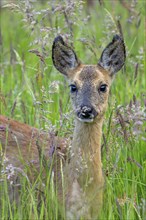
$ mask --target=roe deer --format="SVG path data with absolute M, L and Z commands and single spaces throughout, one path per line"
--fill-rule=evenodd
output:
M 109 90 L 114 76 L 122 67 L 125 61 L 125 48 L 123 39 L 116 34 L 113 38 L 112 42 L 107 45 L 102 54 L 97 65 L 84 65 L 80 62 L 72 48 L 66 44 L 61 36 L 55 38 L 52 49 L 52 55 L 53 63 L 57 70 L 66 76 L 69 82 L 72 103 L 75 116 L 75 126 L 73 136 L 70 158 L 63 163 L 64 182 L 66 211 L 66 219 L 78 219 L 83 218 L 88 219 L 97 217 L 102 204 L 104 180 L 102 171 L 101 152 L 101 145 L 102 127 L 104 116 L 108 103 Z M 57 137 L 51 138 L 51 135 L 44 133 L 40 134 L 38 130 L 27 125 L 11 120 L 6 119 L 3 115 L 0 118 L 0 139 L 4 150 L 4 154 L 7 159 L 6 165 L 12 164 L 15 167 L 20 167 L 22 168 L 26 165 L 21 163 L 20 154 L 27 164 L 33 163 L 39 169 L 39 159 L 38 146 L 36 142 L 39 134 L 39 141 L 41 148 L 45 147 L 45 153 L 46 157 L 50 158 L 50 152 L 53 144 L 55 147 L 55 153 L 58 149 L 65 154 L 67 144 L 64 140 Z M 55 171 L 59 173 L 60 171 L 60 162 L 59 162 Z M 59 196 L 62 197 L 62 193 L 60 189 L 58 191 Z M 61 178 L 58 174 L 56 178 Z M 60 179 L 56 181 L 59 183 Z M 31 172 L 31 177 L 33 176 Z

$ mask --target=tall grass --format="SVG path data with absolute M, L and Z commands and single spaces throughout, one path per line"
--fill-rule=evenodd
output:
M 146 66 L 144 61 L 145 43 L 145 38 L 144 34 L 145 30 L 144 18 L 145 12 L 145 5 L 144 1 L 95 1 L 94 7 L 88 8 L 85 1 L 81 1 L 74 0 L 68 1 L 64 0 L 60 1 L 25 1 L 2 1 L 1 12 L 1 21 L 0 44 L 1 54 L 0 69 L 0 114 L 2 114 L 15 119 L 46 130 L 62 136 L 71 137 L 73 128 L 71 108 L 68 103 L 69 97 L 69 90 L 65 81 L 57 72 L 52 65 L 51 54 L 51 48 L 54 37 L 59 34 L 63 35 L 75 49 L 79 58 L 87 64 L 96 64 L 102 51 L 112 38 L 114 34 L 119 32 L 123 34 L 126 46 L 127 56 L 125 68 L 117 74 L 112 86 L 109 102 L 109 107 L 105 119 L 102 146 L 103 169 L 105 174 L 106 185 L 105 188 L 103 209 L 101 215 L 101 219 L 117 220 L 118 219 L 146 219 L 146 151 L 145 144 L 146 138 L 145 133 L 146 117 L 146 112 L 145 108 L 146 102 Z M 21 202 L 18 208 L 16 204 L 11 204 L 8 194 L 8 187 L 6 179 L 0 186 L 1 219 L 56 219 L 65 218 L 64 209 L 59 207 L 56 196 L 50 173 L 47 174 L 48 178 L 43 180 L 40 173 L 33 186 L 25 176 L 21 176 Z M 38 190 L 42 190 L 42 198 L 38 198 Z M 2 173 L 3 180 L 5 178 L 4 172 Z

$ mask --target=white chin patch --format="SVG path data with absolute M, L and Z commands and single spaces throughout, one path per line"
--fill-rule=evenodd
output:
M 85 123 L 85 122 L 88 123 L 92 123 L 94 119 L 93 118 L 89 119 L 82 119 L 78 117 L 77 118 L 78 120 Z

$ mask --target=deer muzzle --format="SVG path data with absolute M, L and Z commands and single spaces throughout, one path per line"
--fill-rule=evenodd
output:
M 85 122 L 89 122 L 89 123 L 94 121 L 94 120 L 97 115 L 97 113 L 93 107 L 87 106 L 83 106 L 80 108 L 81 109 L 77 111 L 77 117 L 80 121 Z

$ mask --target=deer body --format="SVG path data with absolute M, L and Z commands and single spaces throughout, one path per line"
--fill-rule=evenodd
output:
M 64 183 L 66 207 L 66 215 L 67 219 L 78 219 L 83 218 L 87 219 L 92 218 L 97 218 L 100 208 L 101 210 L 104 181 L 102 170 L 101 153 L 101 146 L 102 126 L 105 112 L 107 107 L 109 91 L 114 74 L 121 69 L 125 60 L 125 49 L 123 39 L 117 35 L 116 35 L 110 44 L 105 48 L 97 65 L 83 65 L 78 59 L 73 49 L 66 44 L 61 36 L 55 38 L 52 49 L 52 57 L 53 63 L 57 70 L 67 77 L 69 83 L 72 103 L 75 116 L 75 126 L 73 135 L 72 146 L 69 160 L 63 164 L 63 172 L 65 179 Z M 39 162 L 38 148 L 36 142 L 38 131 L 34 129 L 33 132 L 28 133 L 25 129 L 20 129 L 18 133 L 16 127 L 11 125 L 11 131 L 15 133 L 16 139 L 20 140 L 20 150 L 25 157 L 28 146 L 26 146 L 26 142 L 21 139 L 24 135 L 26 139 L 31 139 L 32 141 L 29 150 L 31 156 L 32 151 L 34 160 Z M 17 154 L 18 149 L 9 137 L 6 143 L 6 135 L 1 135 L 2 131 L 0 129 L 0 134 L 1 142 L 4 147 L 6 156 L 9 160 L 10 164 L 14 162 L 13 154 Z M 50 151 L 52 148 L 52 140 L 50 135 L 46 137 L 45 133 L 38 137 L 41 143 L 41 147 L 44 146 L 44 141 L 45 139 L 45 155 L 50 155 Z M 56 137 L 52 137 L 55 142 L 55 152 L 58 146 L 61 152 L 65 153 L 66 145 L 64 141 Z M 57 183 L 61 184 L 58 187 L 58 194 L 62 197 L 61 181 L 58 178 Z M 57 170 L 54 171 L 60 173 L 60 161 L 57 165 Z M 59 178 L 60 174 L 56 176 Z M 20 160 L 17 165 L 19 166 Z

